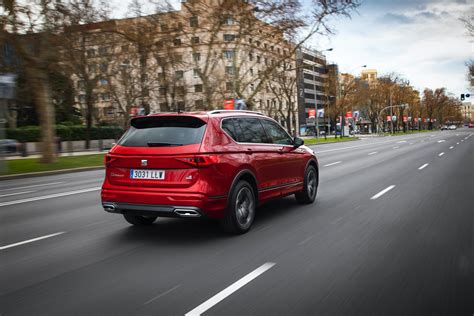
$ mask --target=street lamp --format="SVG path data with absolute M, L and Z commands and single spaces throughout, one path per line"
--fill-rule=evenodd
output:
M 407 104 L 402 104 L 398 105 L 391 105 L 383 108 L 379 113 L 377 117 L 379 120 L 379 131 L 380 129 L 380 117 L 383 111 L 385 111 L 387 109 L 391 109 L 391 110 L 396 107 L 404 108 L 408 109 L 409 107 L 409 105 Z M 392 122 L 393 125 L 393 118 L 391 118 Z

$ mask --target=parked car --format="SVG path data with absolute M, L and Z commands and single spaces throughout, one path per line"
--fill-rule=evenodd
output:
M 447 128 L 450 130 L 456 130 L 457 129 L 456 125 L 451 125 Z
M 448 130 L 448 126 L 446 125 L 442 125 L 441 128 L 441 130 Z
M 160 114 L 133 118 L 129 129 L 105 157 L 106 175 L 101 194 L 104 211 L 122 214 L 128 222 L 134 225 L 150 225 L 159 217 L 179 217 L 183 218 L 206 217 L 220 220 L 223 228 L 230 233 L 244 233 L 249 230 L 253 222 L 257 206 L 269 200 L 294 194 L 299 203 L 313 203 L 316 198 L 319 178 L 318 161 L 313 151 L 304 145 L 304 141 L 299 138 L 293 138 L 274 120 L 256 112 L 219 110 L 209 112 Z
M 16 153 L 18 149 L 19 145 L 18 141 L 11 139 L 1 139 L 0 142 L 0 150 L 1 152 L 12 153 Z
M 474 128 L 474 123 L 469 123 L 468 126 L 468 128 Z

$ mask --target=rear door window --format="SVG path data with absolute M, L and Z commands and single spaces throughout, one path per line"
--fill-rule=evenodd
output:
M 236 132 L 234 123 L 234 119 L 230 118 L 228 119 L 224 119 L 222 122 L 222 128 L 233 140 L 238 141 L 237 133 Z
M 292 139 L 288 134 L 281 126 L 274 122 L 269 120 L 268 120 L 263 119 L 262 123 L 267 134 L 272 140 L 274 144 L 288 145 L 292 145 L 293 144 L 293 140 Z
M 206 123 L 199 118 L 187 116 L 152 116 L 133 119 L 131 122 L 131 126 L 117 144 L 127 147 L 168 147 L 188 145 L 201 143 L 206 127 Z
M 248 143 L 267 143 L 271 142 L 267 136 L 259 119 L 253 118 L 235 118 L 237 137 L 239 142 Z

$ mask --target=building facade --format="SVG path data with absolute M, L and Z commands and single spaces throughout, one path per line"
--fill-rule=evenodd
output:
M 295 56 L 292 46 L 279 31 L 254 17 L 253 6 L 246 1 L 202 0 L 190 0 L 181 2 L 181 10 L 161 13 L 143 17 L 115 20 L 84 26 L 71 31 L 71 44 L 63 46 L 64 64 L 70 64 L 70 72 L 76 88 L 76 100 L 78 108 L 85 109 L 88 103 L 94 103 L 96 120 L 114 122 L 119 120 L 128 121 L 129 116 L 138 113 L 151 113 L 180 110 L 184 111 L 207 110 L 222 108 L 225 100 L 239 98 L 245 100 L 249 109 L 260 111 L 280 122 L 290 130 L 297 125 Z M 83 54 L 87 65 L 74 64 Z M 73 56 L 67 52 L 72 51 L 81 56 Z

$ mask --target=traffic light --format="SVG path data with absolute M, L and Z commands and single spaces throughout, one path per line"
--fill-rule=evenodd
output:
M 465 94 L 461 94 L 461 99 L 460 97 L 461 101 L 463 101 L 465 100 Z
M 464 97 L 469 98 L 470 96 L 470 94 L 468 93 L 464 95 L 466 96 Z

